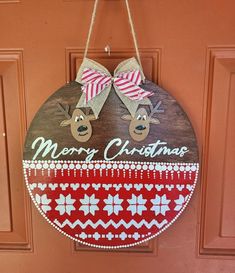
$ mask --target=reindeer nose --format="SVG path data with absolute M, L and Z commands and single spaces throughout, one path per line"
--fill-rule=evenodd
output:
M 82 125 L 78 127 L 77 131 L 79 132 L 83 132 L 87 130 L 89 128 L 86 126 Z
M 135 127 L 135 129 L 141 131 L 146 129 L 146 126 L 142 125 L 139 125 Z

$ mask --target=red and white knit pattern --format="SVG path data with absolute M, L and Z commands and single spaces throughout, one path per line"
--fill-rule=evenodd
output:
M 43 216 L 59 231 L 72 239 L 88 245 L 104 248 L 114 248 L 131 246 L 150 239 L 159 234 L 171 225 L 180 215 L 188 203 L 193 192 L 197 180 L 199 167 L 197 163 L 165 163 L 143 162 L 130 162 L 124 161 L 120 162 L 94 161 L 90 162 L 72 161 L 31 161 L 25 160 L 23 164 L 26 183 L 32 199 Z

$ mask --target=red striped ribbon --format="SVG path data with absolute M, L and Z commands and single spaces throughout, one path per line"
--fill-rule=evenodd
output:
M 82 91 L 86 94 L 86 102 L 91 100 L 98 95 L 108 86 L 113 82 L 120 92 L 132 100 L 141 100 L 152 95 L 152 92 L 147 91 L 138 86 L 141 84 L 141 74 L 139 70 L 128 71 L 126 72 L 122 72 L 112 77 L 106 74 L 96 70 L 88 68 L 85 68 L 83 72 L 81 80 L 83 85 Z

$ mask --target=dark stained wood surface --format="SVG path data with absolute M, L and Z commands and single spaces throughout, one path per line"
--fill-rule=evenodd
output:
M 150 128 L 150 132 L 147 138 L 141 142 L 136 142 L 132 140 L 128 132 L 129 122 L 121 120 L 121 115 L 129 113 L 125 109 L 121 107 L 121 102 L 113 88 L 100 114 L 99 119 L 91 122 L 93 129 L 93 134 L 89 141 L 85 143 L 79 143 L 72 137 L 69 126 L 60 128 L 60 124 L 65 118 L 58 108 L 57 104 L 58 102 L 64 105 L 69 104 L 71 114 L 74 109 L 78 101 L 81 94 L 81 85 L 74 81 L 62 87 L 51 96 L 42 106 L 35 116 L 28 131 L 27 137 L 25 142 L 24 159 L 31 159 L 36 151 L 31 149 L 31 144 L 37 137 L 42 136 L 46 139 L 50 139 L 54 142 L 58 143 L 58 151 L 65 147 L 79 147 L 99 149 L 99 153 L 95 154 L 94 160 L 102 160 L 104 149 L 111 139 L 119 137 L 124 141 L 129 140 L 128 148 L 140 148 L 149 144 L 154 143 L 158 140 L 168 142 L 167 146 L 172 148 L 176 147 L 187 146 L 189 150 L 183 157 L 173 155 L 169 156 L 163 155 L 152 158 L 146 158 L 137 154 L 130 156 L 126 155 L 118 156 L 115 160 L 152 161 L 161 162 L 198 162 L 198 153 L 195 135 L 190 122 L 182 108 L 170 94 L 152 82 L 148 81 L 142 86 L 145 90 L 153 91 L 154 95 L 150 98 L 154 106 L 159 100 L 163 101 L 161 106 L 165 111 L 156 115 L 161 123 L 157 125 L 151 124 Z M 71 156 L 61 156 L 60 160 L 85 160 L 85 154 L 77 155 L 75 154 Z M 47 159 L 51 159 L 49 155 L 43 159 L 40 155 L 37 160 Z M 113 148 L 111 152 L 114 153 L 121 149 L 120 148 Z

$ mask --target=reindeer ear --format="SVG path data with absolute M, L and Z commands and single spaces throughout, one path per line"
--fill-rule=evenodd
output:
M 160 121 L 156 118 L 151 118 L 150 121 L 150 123 L 155 124 L 160 124 Z
M 88 115 L 87 117 L 90 121 L 98 119 L 98 118 L 95 117 L 95 115 Z
M 62 127 L 67 126 L 71 123 L 71 119 L 67 119 L 69 120 L 65 120 L 60 123 L 61 128 Z
M 127 121 L 131 120 L 132 120 L 132 119 L 131 115 L 124 115 L 120 118 L 124 120 L 129 120 Z

